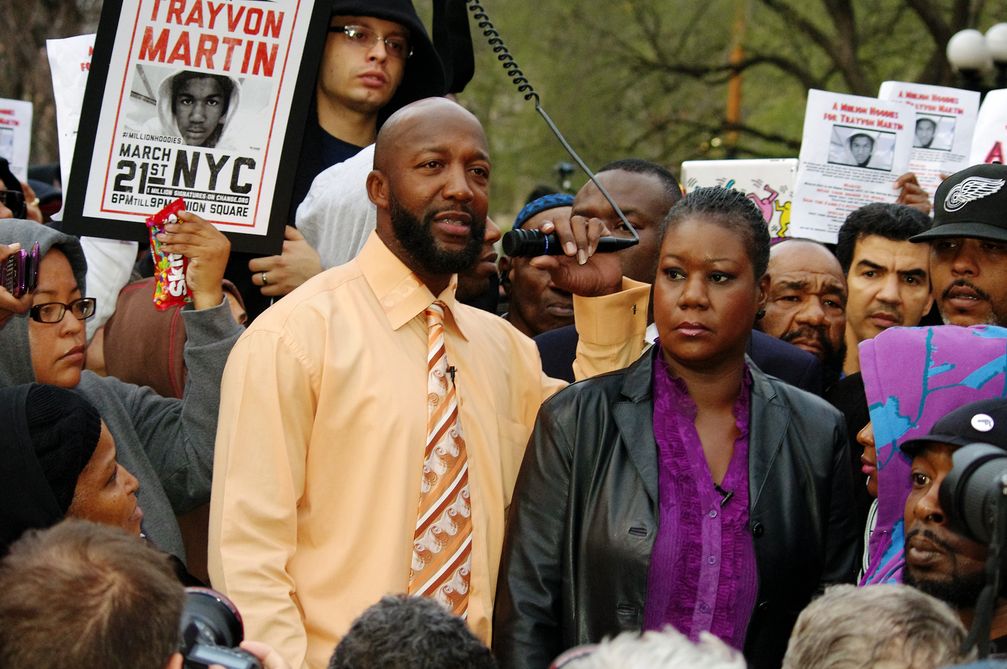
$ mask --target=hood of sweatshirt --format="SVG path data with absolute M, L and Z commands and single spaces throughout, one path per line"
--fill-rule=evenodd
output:
M 862 584 L 901 581 L 904 533 L 903 522 L 905 503 L 911 487 L 910 475 L 911 461 L 899 448 L 905 441 L 928 434 L 936 421 L 955 408 L 978 400 L 1007 396 L 1007 328 L 981 325 L 971 327 L 949 326 L 914 328 L 891 328 L 860 344 L 859 352 L 866 395 L 877 450 L 878 496 L 877 524 L 870 541 L 869 563 Z
M 86 295 L 85 288 L 86 260 L 78 239 L 49 227 L 25 220 L 9 219 L 0 222 L 0 243 L 7 244 L 19 242 L 24 250 L 30 250 L 35 242 L 39 243 L 42 258 L 54 247 L 63 252 L 68 259 L 81 292 Z M 0 387 L 6 387 L 35 381 L 28 335 L 28 315 L 14 316 L 0 331 Z

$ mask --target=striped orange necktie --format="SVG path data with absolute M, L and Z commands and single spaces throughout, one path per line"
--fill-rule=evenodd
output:
M 409 594 L 428 597 L 440 602 L 457 616 L 466 617 L 470 582 L 472 528 L 466 447 L 458 414 L 458 405 L 452 370 L 450 376 L 445 347 L 443 322 L 445 305 L 437 300 L 425 312 L 428 328 L 428 426 L 419 504 L 408 590 Z

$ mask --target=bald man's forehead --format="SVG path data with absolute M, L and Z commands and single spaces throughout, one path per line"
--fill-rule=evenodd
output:
M 770 255 L 773 262 L 778 262 L 812 264 L 823 269 L 833 267 L 841 271 L 839 262 L 835 255 L 825 247 L 815 242 L 799 240 L 793 240 L 780 243 L 772 247 Z
M 482 126 L 478 119 L 470 112 L 459 104 L 446 98 L 427 98 L 409 104 L 396 111 L 384 124 L 378 134 L 378 139 L 383 134 L 393 134 L 401 132 L 403 127 L 407 128 L 419 122 L 464 123 L 471 124 L 478 127 L 482 133 Z
M 463 137 L 474 142 L 488 160 L 488 143 L 480 122 L 473 114 L 458 104 L 444 98 L 431 98 L 413 103 L 402 108 L 386 121 L 378 135 L 375 150 L 375 166 L 379 165 L 387 153 L 397 154 L 407 147 L 414 151 L 424 148 L 439 149 Z
M 840 286 L 845 286 L 845 277 L 838 261 L 829 250 L 815 243 L 809 243 L 797 241 L 788 241 L 777 245 L 772 249 L 769 266 L 769 271 L 774 277 L 795 272 L 808 272 L 833 277 Z

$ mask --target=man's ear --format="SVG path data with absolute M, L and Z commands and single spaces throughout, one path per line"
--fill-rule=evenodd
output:
M 762 276 L 758 283 L 757 302 L 757 311 L 764 314 L 766 305 L 768 301 L 768 297 L 770 282 L 770 278 L 768 273 Z
M 373 170 L 367 175 L 366 185 L 367 193 L 370 200 L 380 209 L 389 209 L 389 204 L 388 189 L 387 180 L 384 174 L 378 170 Z
M 183 669 L 183 661 L 184 659 L 180 652 L 175 652 L 169 659 L 166 665 L 165 669 Z

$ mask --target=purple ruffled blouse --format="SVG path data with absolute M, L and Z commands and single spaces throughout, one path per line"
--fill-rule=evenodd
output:
M 758 590 L 754 544 L 749 529 L 748 443 L 750 419 L 751 375 L 746 368 L 743 386 L 733 410 L 739 434 L 727 472 L 717 491 L 695 425 L 697 409 L 683 381 L 673 377 L 663 357 L 657 353 L 653 377 L 654 414 L 653 421 L 659 461 L 659 523 L 649 568 L 644 629 L 661 629 L 669 623 L 695 642 L 701 631 L 709 631 L 733 647 L 742 650 Z

